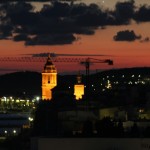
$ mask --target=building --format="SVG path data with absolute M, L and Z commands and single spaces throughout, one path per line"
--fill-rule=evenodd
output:
M 49 55 L 46 63 L 44 67 L 44 69 L 42 73 L 42 100 L 51 100 L 52 98 L 52 90 L 56 85 L 57 87 L 57 71 L 55 67 L 55 64 L 54 66 L 50 57 Z
M 77 84 L 74 85 L 74 91 L 75 99 L 78 100 L 82 99 L 82 97 L 84 94 L 84 84 L 81 83 L 81 76 L 80 73 L 77 77 Z
M 48 149 L 55 150 L 59 149 L 64 150 L 81 150 L 85 149 L 90 150 L 96 149 L 94 150 L 134 150 L 132 149 L 139 150 L 149 150 L 150 144 L 150 139 L 142 138 L 143 139 L 139 138 L 49 138 L 37 137 L 31 139 L 31 150 L 50 150 Z
M 33 118 L 29 117 L 30 115 L 31 114 L 23 113 L 0 113 L 0 139 L 7 138 L 5 137 L 11 136 L 15 136 L 20 134 L 22 130 L 26 128 L 30 128 L 31 118 L 33 122 Z

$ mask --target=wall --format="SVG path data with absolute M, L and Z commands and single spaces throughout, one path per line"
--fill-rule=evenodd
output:
M 150 139 L 140 139 L 126 138 L 122 139 L 114 138 L 32 138 L 31 141 L 31 150 L 150 150 Z

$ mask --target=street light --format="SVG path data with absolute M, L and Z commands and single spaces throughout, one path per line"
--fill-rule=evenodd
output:
M 8 132 L 7 131 L 7 130 L 4 131 L 5 135 L 6 137 Z
M 32 123 L 34 119 L 31 117 L 28 118 L 29 122 L 29 127 L 32 127 Z
M 40 97 L 37 96 L 36 99 L 38 102 L 40 99 Z
M 32 119 L 34 118 L 30 117 L 27 119 L 32 122 L 34 120 Z
M 7 134 L 7 130 L 5 130 L 4 133 Z
M 16 134 L 16 130 L 13 130 L 14 137 Z

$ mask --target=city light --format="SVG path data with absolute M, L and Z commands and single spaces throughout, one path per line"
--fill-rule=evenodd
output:
M 5 130 L 4 133 L 7 134 L 7 130 Z
M 38 97 L 37 95 L 36 100 L 39 101 L 40 99 L 39 95 Z
M 13 130 L 13 133 L 16 134 L 16 130 Z
M 34 118 L 30 117 L 27 119 L 32 122 L 34 120 L 32 119 Z

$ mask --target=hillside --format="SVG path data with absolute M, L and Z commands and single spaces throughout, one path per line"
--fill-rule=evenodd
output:
M 0 96 L 9 96 L 26 97 L 31 97 L 37 95 L 41 95 L 41 85 L 42 77 L 40 73 L 36 72 L 31 72 L 25 71 L 27 72 L 17 72 L 4 75 L 1 75 L 0 78 Z M 68 85 L 73 85 L 76 81 L 76 76 L 72 75 L 59 76 L 58 74 L 57 80 L 58 84 L 58 88 L 60 89 L 63 87 L 64 90 L 68 88 L 70 86 Z
M 18 96 L 20 97 L 33 95 L 37 95 L 41 94 L 41 74 L 36 72 L 15 72 L 17 73 L 13 73 L 0 76 L 0 96 Z
M 41 74 L 36 72 L 17 72 L 15 73 L 14 73 L 3 75 L 0 76 L 0 96 L 17 96 L 21 97 L 24 96 L 29 97 L 27 96 L 41 95 Z M 150 76 L 150 69 L 149 67 L 147 68 L 133 68 L 110 70 L 99 72 L 96 74 L 92 74 L 90 78 L 90 83 L 97 83 L 97 80 L 104 77 L 109 76 L 115 75 L 115 78 L 117 78 L 123 74 L 129 76 L 130 78 L 132 74 L 136 74 L 144 76 Z M 62 76 L 58 75 L 58 88 L 64 90 L 68 89 L 70 87 L 72 90 L 73 88 L 73 87 L 76 82 L 76 75 L 64 75 Z M 83 81 L 85 84 L 85 76 L 83 76 Z

